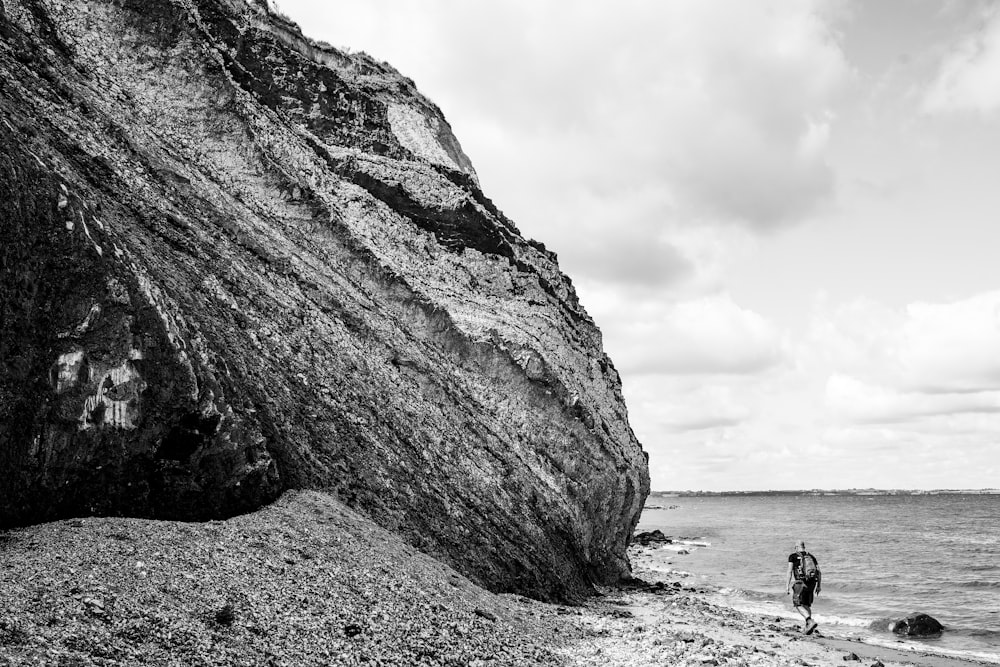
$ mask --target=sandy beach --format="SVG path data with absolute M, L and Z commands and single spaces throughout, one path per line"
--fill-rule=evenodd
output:
M 831 665 L 856 664 L 956 667 L 973 663 L 878 648 L 816 636 L 804 637 L 790 619 L 762 618 L 711 605 L 707 593 L 678 578 L 665 580 L 637 565 L 636 574 L 646 582 L 607 590 L 581 606 L 546 604 L 519 596 L 492 594 L 322 493 L 296 492 L 257 512 L 223 521 L 188 523 L 116 518 L 88 518 L 55 522 L 6 532 L 0 538 L 4 566 L 0 578 L 0 664 L 15 665 L 534 665 Z

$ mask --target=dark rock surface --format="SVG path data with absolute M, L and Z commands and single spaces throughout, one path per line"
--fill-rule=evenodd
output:
M 602 349 L 601 338 L 550 251 L 525 239 L 480 190 L 475 173 L 439 110 L 389 65 L 312 42 L 261 3 L 241 0 L 0 0 L 0 467 L 0 521 L 5 526 L 90 514 L 196 519 L 226 516 L 259 507 L 289 488 L 323 488 L 489 587 L 568 599 L 629 573 L 625 550 L 649 488 L 645 457 L 628 424 L 618 376 Z
M 664 544 L 668 544 L 672 543 L 672 539 L 667 536 L 658 529 L 651 531 L 641 532 L 634 535 L 632 539 L 632 544 L 639 544 L 644 546 Z
M 900 620 L 894 622 L 890 624 L 890 630 L 894 633 L 899 635 L 914 636 L 927 636 L 939 634 L 943 632 L 944 628 L 941 623 L 929 615 L 921 613 L 914 613 Z

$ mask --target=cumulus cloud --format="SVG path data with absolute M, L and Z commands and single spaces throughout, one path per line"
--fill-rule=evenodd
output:
M 629 377 L 626 390 L 630 409 L 637 415 L 641 414 L 641 421 L 659 431 L 671 432 L 698 431 L 735 426 L 744 422 L 752 417 L 754 411 L 747 398 L 747 388 L 737 383 L 723 383 L 689 377 L 651 376 Z
M 652 287 L 679 282 L 691 276 L 695 269 L 690 260 L 672 244 L 657 240 L 649 240 L 626 235 L 608 238 L 594 238 L 583 241 L 565 268 L 575 275 L 587 275 L 605 282 L 629 284 Z
M 895 423 L 936 415 L 1000 412 L 1000 294 L 999 290 L 948 303 L 914 303 L 896 312 L 872 302 L 855 302 L 839 309 L 831 316 L 820 318 L 813 330 L 813 343 L 824 353 L 834 369 L 825 386 L 826 403 L 834 417 L 850 422 L 869 423 Z
M 1000 413 L 1000 391 L 987 391 L 971 393 L 935 393 L 931 394 L 912 391 L 907 392 L 895 388 L 869 384 L 849 376 L 835 374 L 829 378 L 826 387 L 827 405 L 837 417 L 846 421 L 864 423 L 893 423 L 910 421 L 916 418 L 938 415 L 952 415 L 969 412 Z
M 941 63 L 936 77 L 924 94 L 923 109 L 928 112 L 972 111 L 986 113 L 1000 109 L 1000 12 L 994 8 L 985 18 L 980 29 L 961 40 Z
M 728 294 L 721 293 L 678 302 L 624 302 L 613 294 L 588 304 L 606 334 L 606 345 L 619 370 L 634 376 L 654 374 L 756 374 L 775 366 L 784 359 L 785 348 L 782 336 L 771 323 L 755 312 L 737 305 Z
M 900 333 L 899 362 L 905 385 L 924 392 L 970 392 L 1000 389 L 1000 291 L 978 295 L 958 302 L 940 304 L 916 303 L 907 307 L 907 319 Z

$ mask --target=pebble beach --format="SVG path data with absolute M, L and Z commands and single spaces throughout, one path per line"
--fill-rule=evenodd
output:
M 821 628 L 808 637 L 801 632 L 801 624 L 782 618 L 767 618 L 715 605 L 705 599 L 709 592 L 678 581 L 661 579 L 654 584 L 606 591 L 606 596 L 593 601 L 580 610 L 575 625 L 586 637 L 574 640 L 564 654 L 571 665 L 648 667 L 665 665 L 682 666 L 715 665 L 752 666 L 800 666 L 831 667 L 835 665 L 863 665 L 867 667 L 968 667 L 975 662 L 870 645 L 826 637 Z M 636 573 L 652 575 L 641 570 Z
M 633 584 L 605 590 L 581 606 L 548 604 L 515 595 L 490 593 L 324 494 L 293 491 L 263 510 L 224 521 L 189 523 L 117 518 L 87 518 L 55 522 L 6 532 L 0 536 L 4 565 L 0 581 L 0 664 L 11 665 L 555 665 L 861 665 L 955 667 L 974 663 L 824 638 L 821 630 L 808 638 L 788 619 L 764 618 L 713 605 L 704 590 L 637 565 Z

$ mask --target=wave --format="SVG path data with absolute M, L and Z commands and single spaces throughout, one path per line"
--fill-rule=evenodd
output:
M 693 573 L 671 567 L 669 563 L 664 564 L 645 564 L 643 568 L 652 572 L 686 578 L 695 576 Z
M 991 589 L 1000 589 L 1000 581 L 994 581 L 974 580 L 972 581 L 964 581 L 954 582 L 961 588 L 982 589 L 980 588 Z
M 813 614 L 827 636 L 858 641 L 871 645 L 906 651 L 918 652 L 1000 665 L 1000 653 L 995 648 L 999 643 L 1000 633 L 982 628 L 963 627 L 949 624 L 945 635 L 926 640 L 899 637 L 891 633 L 891 625 L 906 614 L 903 612 L 886 612 L 894 615 L 873 616 L 831 613 L 823 613 L 817 609 Z M 708 585 L 708 599 L 716 604 L 745 613 L 771 619 L 778 618 L 799 622 L 800 616 L 788 607 L 786 596 L 779 593 L 733 587 L 715 587 Z
M 740 600 L 781 603 L 786 597 L 783 593 L 766 592 L 754 590 L 730 587 L 721 587 L 716 590 L 719 594 Z
M 912 652 L 918 652 L 1000 665 L 1000 654 L 994 651 L 965 648 L 954 648 L 915 639 L 904 639 L 892 634 L 890 627 L 900 616 L 877 618 L 816 613 L 814 617 L 822 627 L 827 636 L 854 640 L 871 645 Z M 717 601 L 723 605 L 742 612 L 772 618 L 778 617 L 799 622 L 798 614 L 786 608 L 783 602 L 752 598 L 767 594 L 739 589 L 720 589 Z M 948 627 L 949 635 L 961 634 L 974 637 L 980 636 L 994 638 L 996 633 Z
M 767 592 L 727 587 L 715 588 L 714 601 L 722 606 L 728 607 L 746 613 L 771 617 L 776 616 L 787 618 L 800 619 L 799 615 L 788 607 L 785 593 Z M 814 612 L 815 619 L 821 623 L 867 629 L 887 629 L 891 619 L 880 619 L 822 614 Z
M 968 649 L 956 649 L 922 643 L 913 643 L 901 642 L 897 639 L 893 639 L 878 637 L 866 637 L 859 639 L 866 644 L 908 652 L 916 652 L 954 658 L 969 661 L 978 661 L 983 663 L 1000 665 L 1000 653 Z
M 673 540 L 673 544 L 678 544 L 688 546 L 701 547 L 706 548 L 711 546 L 711 543 L 703 540 L 700 538 L 681 538 Z
M 1000 565 L 992 564 L 972 564 L 962 566 L 961 569 L 974 572 L 993 571 L 1000 570 Z
M 656 550 L 667 551 L 675 553 L 684 552 L 688 553 L 693 549 L 709 546 L 703 543 L 682 542 L 674 541 L 675 542 L 659 545 Z
M 718 603 L 748 613 L 770 616 L 776 615 L 799 619 L 798 615 L 787 608 L 787 596 L 782 593 L 767 592 L 728 587 L 715 588 Z M 891 626 L 906 614 L 897 614 L 891 617 L 854 616 L 814 612 L 815 619 L 822 624 L 848 627 L 887 633 L 891 633 Z
M 994 535 L 982 534 L 975 535 L 956 533 L 950 533 L 946 535 L 936 534 L 937 539 L 942 542 L 947 544 L 969 546 L 978 551 L 983 547 L 994 547 L 1000 543 L 1000 538 Z
M 871 620 L 863 627 L 880 632 L 891 633 L 893 625 L 901 618 L 897 616 L 895 617 L 884 617 Z

